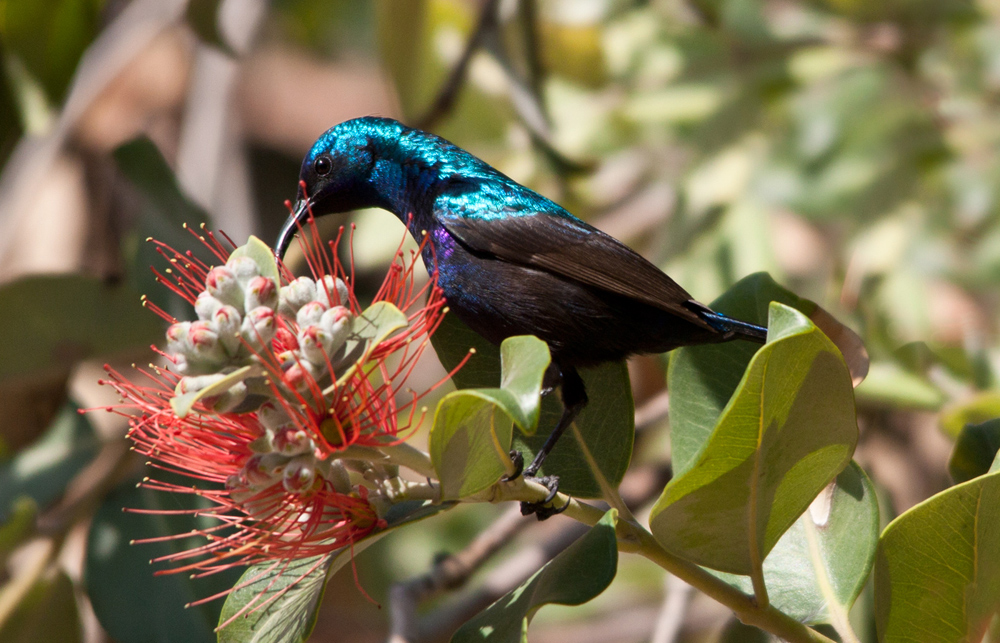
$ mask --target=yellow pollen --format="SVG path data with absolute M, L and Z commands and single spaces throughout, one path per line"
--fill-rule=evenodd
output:
M 150 242 L 154 239 L 150 236 L 145 239 L 148 242 Z
M 471 346 L 469 350 L 470 354 L 474 354 L 477 352 L 475 348 Z

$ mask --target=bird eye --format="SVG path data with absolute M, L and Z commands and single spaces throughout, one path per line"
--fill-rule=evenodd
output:
M 329 157 L 325 156 L 319 156 L 314 163 L 314 170 L 317 175 L 322 176 L 329 174 L 332 168 L 332 163 Z

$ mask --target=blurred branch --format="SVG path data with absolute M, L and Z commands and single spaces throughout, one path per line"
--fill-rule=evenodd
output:
M 458 627 L 520 584 L 587 532 L 589 526 L 576 522 L 566 520 L 544 530 L 544 525 L 536 522 L 526 521 L 536 530 L 548 532 L 547 536 L 532 538 L 528 545 L 506 560 L 486 577 L 482 585 L 420 619 L 415 628 L 414 637 L 408 643 L 434 643 L 447 641 Z M 391 643 L 403 643 L 398 640 Z
M 62 500 L 54 507 L 39 516 L 38 523 L 39 532 L 52 535 L 66 534 L 76 522 L 90 515 L 96 506 L 141 460 L 133 453 L 125 439 L 116 439 L 105 444 L 92 462 L 71 481 Z
M 469 66 L 474 55 L 483 45 L 486 37 L 491 32 L 495 32 L 497 25 L 499 0 L 486 0 L 481 9 L 477 23 L 467 42 L 462 54 L 455 66 L 425 115 L 415 121 L 416 128 L 425 129 L 431 129 L 437 122 L 451 111 L 467 76 Z
M 513 507 L 463 550 L 438 562 L 428 573 L 396 585 L 390 591 L 391 643 L 428 643 L 447 640 L 460 625 L 523 582 L 587 531 L 587 525 L 569 521 L 542 523 L 523 519 L 518 507 Z M 528 544 L 487 576 L 481 585 L 418 620 L 415 613 L 420 604 L 464 585 L 475 572 L 516 535 L 529 528 L 534 536 Z M 627 505 L 634 508 L 644 505 L 656 497 L 669 477 L 669 466 L 657 467 L 639 467 L 631 469 L 622 482 L 621 491 Z
M 390 606 L 391 629 L 389 639 L 390 643 L 401 643 L 414 640 L 417 628 L 414 618 L 418 605 L 449 590 L 463 586 L 470 576 L 515 536 L 533 523 L 520 514 L 519 506 L 511 506 L 508 511 L 482 532 L 463 551 L 439 559 L 427 573 L 394 585 L 390 591 Z
M 666 595 L 650 643 L 674 643 L 677 639 L 683 625 L 692 594 L 692 587 L 677 577 L 668 573 L 665 579 L 665 584 Z
M 182 15 L 187 4 L 186 0 L 136 0 L 128 5 L 107 28 L 102 31 L 81 58 L 65 104 L 51 133 L 42 137 L 24 137 L 17 145 L 0 176 L 0 263 L 8 253 L 8 247 L 15 237 L 13 233 L 20 217 L 32 211 L 28 205 L 35 199 L 58 153 L 87 109 L 135 56 L 166 28 L 176 23 Z

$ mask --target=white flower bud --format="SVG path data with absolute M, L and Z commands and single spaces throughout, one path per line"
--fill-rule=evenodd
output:
M 328 350 L 331 354 L 336 352 L 344 343 L 350 334 L 351 328 L 352 315 L 346 307 L 341 306 L 337 306 L 325 312 L 320 319 L 319 325 L 331 338 Z
M 283 476 L 283 484 L 285 489 L 292 493 L 298 493 L 310 490 L 316 478 L 316 470 L 314 460 L 311 456 L 300 456 L 290 461 L 284 469 Z
M 250 280 L 245 289 L 245 293 L 244 310 L 248 311 L 258 307 L 263 306 L 273 309 L 277 308 L 279 300 L 278 290 L 277 285 L 273 279 L 261 276 L 257 276 Z
M 238 354 L 241 347 L 240 332 L 242 321 L 239 311 L 233 306 L 225 305 L 218 308 L 211 318 L 211 324 L 218 335 L 228 356 L 234 357 Z
M 187 373 L 192 375 L 217 371 L 225 363 L 226 357 L 225 352 L 217 334 L 211 330 L 206 322 L 198 321 L 190 325 L 184 352 L 187 363 Z
M 205 321 L 210 320 L 217 310 L 223 306 L 223 303 L 214 297 L 208 291 L 204 291 L 198 295 L 194 305 L 196 313 L 200 319 Z
M 328 307 L 317 301 L 312 301 L 302 306 L 297 313 L 296 320 L 297 324 L 301 328 L 318 324 L 323 314 Z
M 182 356 L 188 349 L 190 345 L 188 338 L 191 322 L 180 322 L 171 325 L 167 330 L 166 335 L 168 352 L 172 354 L 178 354 Z
M 214 374 L 195 376 L 188 376 L 181 378 L 175 388 L 175 393 L 181 395 L 200 391 L 224 379 L 226 376 L 222 374 L 216 373 Z
M 334 489 L 339 493 L 344 494 L 351 494 L 354 490 L 350 478 L 349 473 L 341 460 L 324 461 L 317 462 L 320 474 L 333 485 Z
M 205 399 L 205 403 L 218 413 L 227 413 L 237 408 L 246 399 L 248 392 L 248 388 L 244 382 L 238 382 L 221 394 Z
M 311 382 L 317 381 L 326 371 L 325 366 L 318 366 L 305 359 L 301 359 L 293 363 L 284 373 L 284 380 L 289 386 L 298 390 L 303 390 L 307 388 Z
M 257 412 L 257 419 L 267 430 L 275 430 L 291 423 L 291 418 L 282 406 L 273 402 L 267 402 L 260 407 Z
M 309 362 L 319 367 L 325 367 L 329 360 L 332 337 L 318 325 L 312 325 L 301 330 L 298 336 L 298 341 L 301 353 Z
M 233 272 L 241 287 L 245 289 L 252 279 L 260 275 L 260 269 L 256 262 L 252 259 L 246 256 L 240 256 L 238 257 L 231 257 L 227 262 L 226 267 Z
M 252 489 L 258 490 L 268 487 L 282 477 L 287 460 L 283 455 L 269 454 L 252 456 L 243 467 L 243 475 Z
M 287 456 L 292 456 L 311 453 L 316 449 L 315 444 L 307 432 L 303 429 L 293 426 L 289 426 L 275 430 L 272 440 L 273 450 Z
M 316 285 L 316 295 L 315 299 L 326 305 L 326 307 L 345 306 L 349 305 L 348 290 L 346 284 L 340 279 L 335 279 L 330 275 L 325 275 Z
M 238 309 L 242 309 L 244 298 L 243 291 L 234 272 L 225 266 L 212 268 L 206 277 L 206 289 L 209 294 L 224 304 L 232 305 Z
M 302 306 L 316 298 L 316 286 L 314 281 L 308 277 L 299 277 L 286 286 L 281 288 L 279 294 L 279 312 L 283 315 L 290 318 L 294 318 Z
M 241 326 L 241 336 L 253 350 L 259 351 L 272 340 L 276 332 L 276 328 L 273 309 L 261 306 L 248 312 Z

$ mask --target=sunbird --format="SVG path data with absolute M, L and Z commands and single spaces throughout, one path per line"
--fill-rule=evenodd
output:
M 743 340 L 764 343 L 768 329 L 727 317 L 694 300 L 681 286 L 635 251 L 445 139 L 386 118 L 364 117 L 337 124 L 320 136 L 302 161 L 297 199 L 275 245 L 276 255 L 283 256 L 297 230 L 310 215 L 316 217 L 366 207 L 379 207 L 395 214 L 418 241 L 429 236 L 421 255 L 429 271 L 437 270 L 437 278 L 450 310 L 469 327 L 495 345 L 512 336 L 534 335 L 548 344 L 552 360 L 544 386 L 559 389 L 564 409 L 559 421 L 532 462 L 522 472 L 533 478 L 558 439 L 588 402 L 587 392 L 577 369 L 646 353 L 662 353 L 681 346 Z M 536 478 L 552 491 L 546 501 L 522 506 L 522 511 L 545 517 L 559 511 L 547 506 L 559 488 L 557 476 Z M 516 478 L 523 464 L 520 454 L 511 452 L 518 472 L 507 478 Z

